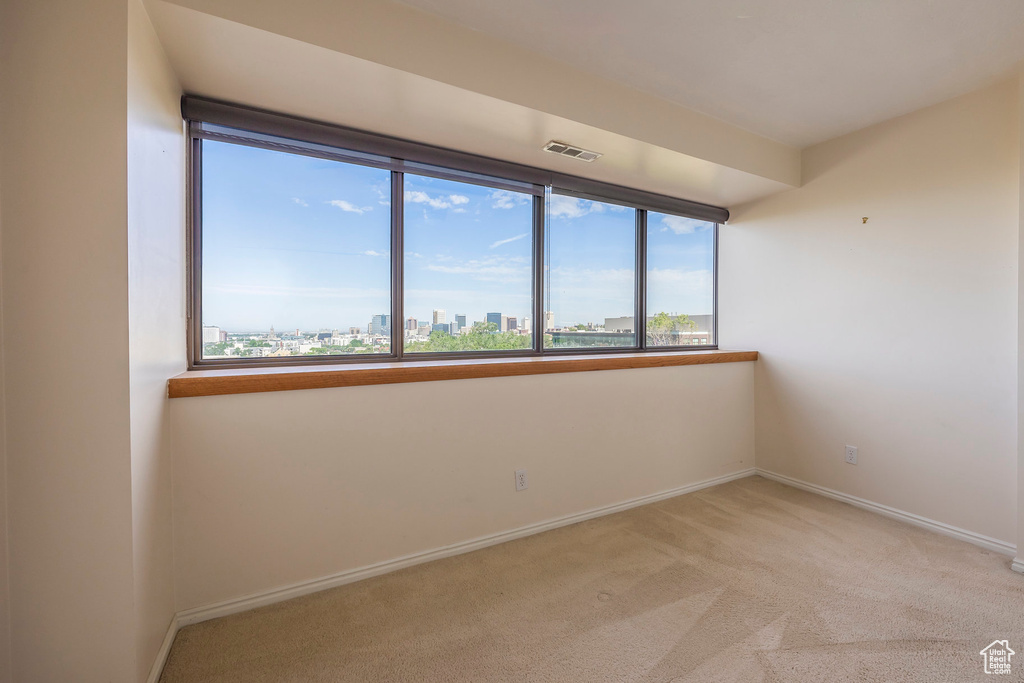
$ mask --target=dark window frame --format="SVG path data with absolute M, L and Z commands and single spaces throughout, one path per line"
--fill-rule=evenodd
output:
M 187 338 L 189 369 L 211 369 L 302 366 L 378 362 L 486 359 L 718 350 L 718 286 L 719 226 L 729 218 L 728 210 L 704 204 L 351 129 L 186 95 L 182 100 L 182 114 L 188 126 L 188 299 Z M 208 359 L 202 358 L 202 143 L 204 139 L 214 140 L 391 170 L 391 353 L 274 358 Z M 404 352 L 404 225 L 404 172 L 531 194 L 533 198 L 532 258 L 532 345 L 529 349 L 473 352 Z M 546 205 L 552 193 L 635 208 L 636 251 L 634 324 L 635 344 L 625 347 L 546 348 L 544 344 Z M 712 344 L 648 347 L 646 338 L 647 254 L 647 215 L 649 210 L 713 223 L 713 279 Z

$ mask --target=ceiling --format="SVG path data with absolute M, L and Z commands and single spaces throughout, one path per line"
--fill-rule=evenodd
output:
M 593 78 L 551 60 L 536 59 L 519 90 L 517 80 L 530 56 L 518 47 L 503 57 L 490 42 L 473 46 L 474 32 L 461 28 L 449 33 L 450 21 L 434 27 L 425 13 L 381 0 L 267 0 L 256 7 L 252 0 L 149 0 L 146 6 L 169 61 L 184 92 L 410 140 L 718 206 L 733 206 L 797 186 L 800 178 L 799 152 L 652 96 L 636 97 L 636 91 L 606 80 Z M 555 138 L 604 153 L 598 162 L 589 164 L 542 151 L 544 144 Z M 449 47 L 440 64 L 430 63 L 440 44 Z M 563 88 L 566 81 L 576 84 L 572 92 Z M 393 47 L 400 38 L 405 54 Z M 472 80 L 482 72 L 485 82 Z
M 405 4 L 609 80 L 617 81 L 783 143 L 803 147 L 948 99 L 1010 75 L 1024 58 L 1024 0 L 632 0 L 627 3 L 620 0 L 400 0 Z

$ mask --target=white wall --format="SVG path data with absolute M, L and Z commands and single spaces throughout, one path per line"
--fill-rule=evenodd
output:
M 114 0 L 10 1 L 2 3 L 0 135 L 3 224 L 2 296 L 13 679 L 19 681 L 127 681 L 135 679 L 128 349 L 126 72 L 127 5 Z
M 742 363 L 375 386 L 173 400 L 176 595 L 179 609 L 188 609 L 463 541 L 673 488 L 753 466 L 753 365 Z M 529 490 L 514 491 L 513 471 L 528 469 Z
M 762 354 L 756 369 L 756 438 L 757 466 L 1012 543 L 1016 537 L 1016 407 L 1019 118 L 1014 80 L 809 148 L 803 153 L 804 186 L 736 209 L 721 236 L 721 340 L 725 346 L 757 349 Z M 844 444 L 859 446 L 859 466 L 843 463 Z
M 1018 169 L 1019 190 L 1018 195 L 1019 208 L 1018 255 L 1018 343 L 1017 365 L 1018 391 L 1017 437 L 1018 441 L 1017 485 L 1018 497 L 1017 544 L 1018 551 L 1014 566 L 1015 570 L 1024 572 L 1024 276 L 1019 265 L 1024 262 L 1024 65 L 1022 65 L 1018 79 L 1019 164 Z
M 183 124 L 180 113 L 180 89 L 140 0 L 130 0 L 128 34 L 128 263 L 133 554 L 137 681 L 146 679 L 174 614 L 171 499 L 171 463 L 167 378 L 185 370 L 184 234 L 185 177 Z

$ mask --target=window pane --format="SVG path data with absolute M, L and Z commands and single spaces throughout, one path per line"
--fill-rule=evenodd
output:
M 390 171 L 214 141 L 202 141 L 202 311 L 203 359 L 222 359 L 386 353 L 390 352 Z
M 409 353 L 531 349 L 533 196 L 527 194 L 414 175 L 404 175 L 404 326 L 405 351 Z
M 544 342 L 546 348 L 609 347 L 631 347 L 637 344 L 634 322 L 635 301 L 636 211 L 622 206 L 551 194 L 548 207 L 547 240 L 547 264 Z
M 665 214 L 649 212 L 647 218 L 647 319 L 646 330 L 648 346 L 679 346 L 716 344 L 713 338 L 714 288 L 714 223 Z

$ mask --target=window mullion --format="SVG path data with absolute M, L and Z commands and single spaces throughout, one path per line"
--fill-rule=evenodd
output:
M 646 283 L 647 277 L 647 211 L 639 208 L 636 212 L 636 294 L 635 321 L 634 326 L 637 337 L 637 347 L 641 350 L 645 350 L 647 346 L 646 341 L 646 295 L 647 287 Z
M 391 355 L 400 360 L 402 358 L 405 332 L 404 315 L 404 285 L 403 280 L 404 270 L 403 233 L 404 205 L 404 173 L 393 171 L 391 177 L 391 288 L 392 292 L 391 313 Z
M 533 238 L 534 242 L 533 271 L 533 299 L 532 316 L 533 347 L 536 353 L 544 353 L 544 276 L 547 265 L 544 257 L 545 253 L 545 220 L 547 208 L 547 191 L 545 195 L 534 198 L 534 221 Z

